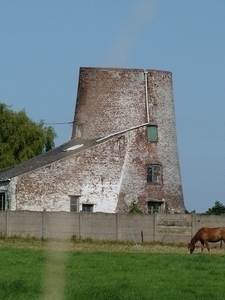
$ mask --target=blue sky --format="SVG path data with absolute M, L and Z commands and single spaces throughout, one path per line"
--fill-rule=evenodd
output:
M 9 105 L 16 111 L 25 109 L 28 116 L 35 121 L 43 120 L 47 123 L 70 123 L 73 119 L 78 81 L 79 67 L 117 67 L 167 70 L 173 72 L 173 79 L 177 132 L 180 162 L 185 204 L 189 211 L 203 212 L 214 205 L 215 201 L 220 201 L 225 205 L 225 11 L 225 0 L 219 0 L 80 0 L 0 0 L 0 101 Z M 56 142 L 57 146 L 71 139 L 71 124 L 55 124 L 54 127 L 58 135 Z

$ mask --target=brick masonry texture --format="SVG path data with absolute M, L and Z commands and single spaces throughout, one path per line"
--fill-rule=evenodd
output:
M 143 123 L 147 122 L 145 104 L 145 86 L 143 70 L 119 69 L 111 69 L 81 68 L 76 106 L 76 110 L 74 122 L 74 128 L 72 138 L 76 137 L 77 127 L 82 124 L 83 126 L 83 137 L 88 138 L 95 138 L 105 136 L 109 134 L 123 130 L 130 127 L 137 126 Z

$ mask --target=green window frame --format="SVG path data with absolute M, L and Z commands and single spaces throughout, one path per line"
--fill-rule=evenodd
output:
M 157 142 L 158 140 L 158 131 L 157 126 L 153 125 L 149 125 L 148 127 L 147 125 L 147 137 L 148 141 L 153 142 Z

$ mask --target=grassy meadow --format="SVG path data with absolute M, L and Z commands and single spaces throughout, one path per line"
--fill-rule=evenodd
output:
M 225 250 L 213 248 L 210 256 L 205 250 L 205 255 L 201 255 L 198 247 L 192 255 L 187 255 L 187 251 L 184 245 L 143 244 L 99 242 L 87 241 L 82 242 L 72 241 L 41 241 L 29 239 L 14 239 L 0 240 L 0 265 L 1 269 L 0 276 L 0 299 L 23 299 L 58 300 L 63 299 L 96 300 L 171 299 L 213 299 L 217 300 L 224 299 L 225 291 Z

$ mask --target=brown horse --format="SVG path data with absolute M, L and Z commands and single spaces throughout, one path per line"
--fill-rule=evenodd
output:
M 195 235 L 188 244 L 188 248 L 190 252 L 190 254 L 193 253 L 193 252 L 195 248 L 195 244 L 199 241 L 201 242 L 201 252 L 203 255 L 204 244 L 208 250 L 209 254 L 210 252 L 210 248 L 208 243 L 211 242 L 213 243 L 221 241 L 220 246 L 221 249 L 223 240 L 225 244 L 225 227 L 221 227 L 213 228 L 201 227 L 203 228 L 199 229 Z

